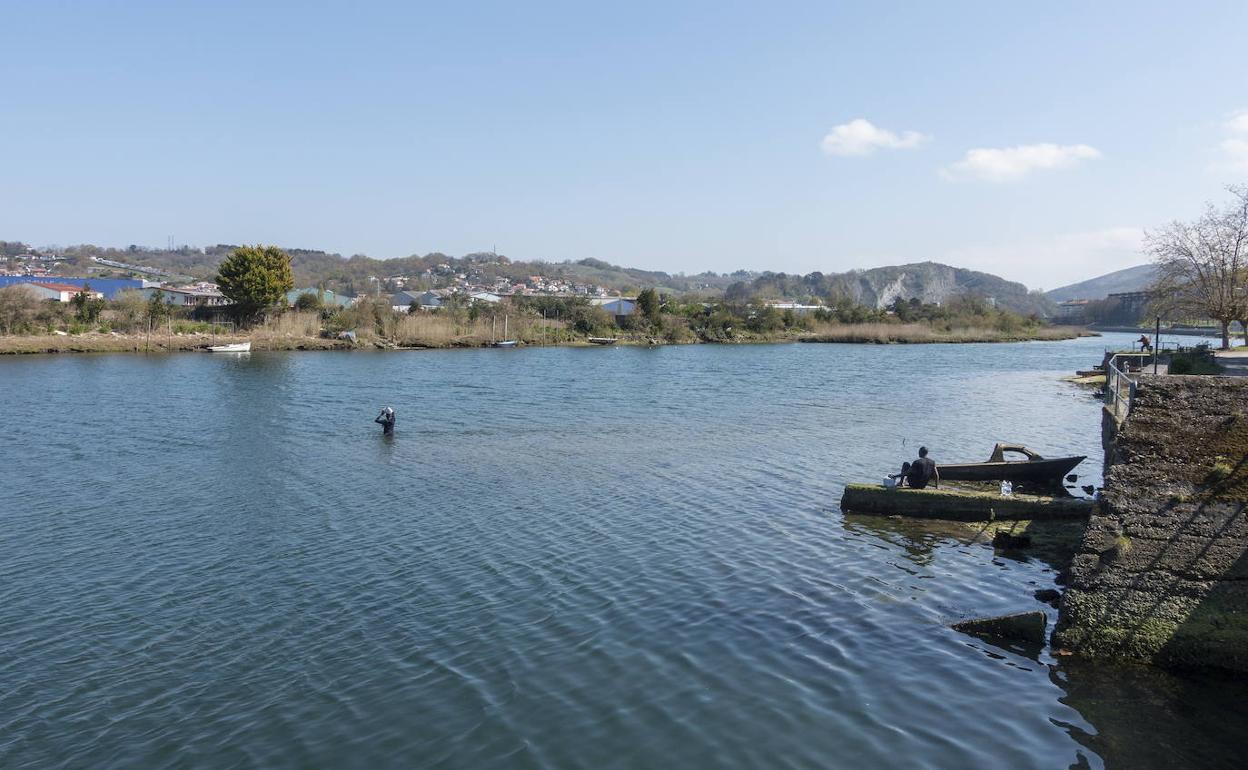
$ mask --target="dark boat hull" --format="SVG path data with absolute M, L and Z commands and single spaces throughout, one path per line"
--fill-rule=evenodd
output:
M 937 465 L 940 480 L 965 481 L 1050 482 L 1059 480 L 1073 470 L 1086 456 L 1069 457 L 1022 461 L 1012 461 Z

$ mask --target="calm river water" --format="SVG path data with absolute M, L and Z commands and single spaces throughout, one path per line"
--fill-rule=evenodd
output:
M 0 759 L 1 767 L 934 767 L 1214 767 L 1235 760 L 1245 738 L 1244 685 L 1013 653 L 958 634 L 945 624 L 964 617 L 1043 608 L 1030 594 L 1054 583 L 1050 564 L 1006 559 L 936 528 L 842 515 L 836 504 L 845 481 L 878 479 L 925 443 L 939 462 L 984 458 L 995 440 L 1019 440 L 1046 454 L 1088 454 L 1084 479 L 1099 483 L 1099 407 L 1087 391 L 1058 380 L 1124 337 L 1052 343 L 948 346 L 763 345 L 376 353 L 25 357 L 0 360 Z M 371 419 L 388 403 L 399 413 L 395 438 L 385 441 Z

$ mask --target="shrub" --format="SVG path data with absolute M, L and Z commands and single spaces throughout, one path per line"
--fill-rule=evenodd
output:
M 1209 481 L 1214 483 L 1222 481 L 1230 477 L 1234 471 L 1233 466 L 1223 457 L 1219 456 L 1216 460 L 1209 472 L 1207 477 Z
M 147 301 L 139 290 L 128 289 L 118 293 L 112 301 L 107 312 L 111 317 L 112 326 L 130 333 L 146 327 Z
M 312 311 L 319 312 L 322 308 L 323 303 L 321 299 L 318 295 L 308 292 L 299 295 L 296 299 L 294 304 L 294 308 L 299 311 Z
M 1215 375 L 1220 373 L 1221 369 L 1217 364 L 1210 360 L 1208 354 L 1198 350 L 1191 353 L 1178 353 L 1172 356 L 1168 368 L 1168 373 L 1176 375 Z
M 105 305 L 105 301 L 101 298 L 92 297 L 89 293 L 89 283 L 71 298 L 71 304 L 74 309 L 76 319 L 80 322 L 89 324 L 97 321 Z
M 42 301 L 30 287 L 19 284 L 0 288 L 0 332 L 7 334 L 16 334 L 34 331 L 40 314 Z

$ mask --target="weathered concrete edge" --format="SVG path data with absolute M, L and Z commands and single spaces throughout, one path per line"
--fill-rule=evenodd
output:
M 963 521 L 1085 519 L 1091 514 L 1094 504 L 1087 500 L 1023 496 L 1004 497 L 996 494 L 934 489 L 890 489 L 868 484 L 847 484 L 839 505 L 843 512 Z

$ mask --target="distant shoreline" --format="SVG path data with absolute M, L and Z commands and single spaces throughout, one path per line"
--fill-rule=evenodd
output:
M 309 336 L 219 335 L 215 337 L 207 334 L 139 335 L 95 332 L 73 335 L 64 334 L 0 336 L 0 355 L 83 353 L 146 353 L 205 352 L 209 345 L 251 341 L 253 351 L 297 351 L 354 350 L 399 351 L 488 348 L 491 341 L 473 338 L 438 343 L 401 345 L 379 338 L 356 341 Z M 946 332 L 913 325 L 889 324 L 848 324 L 832 333 L 810 333 L 759 335 L 742 335 L 732 340 L 675 342 L 643 336 L 621 336 L 616 344 L 620 346 L 659 346 L 689 344 L 767 344 L 790 343 L 889 344 L 973 344 L 1065 340 L 1100 334 L 1080 327 L 1046 327 L 1025 332 L 1009 333 L 992 330 L 955 330 Z M 554 342 L 522 342 L 520 347 L 600 347 L 584 338 Z

